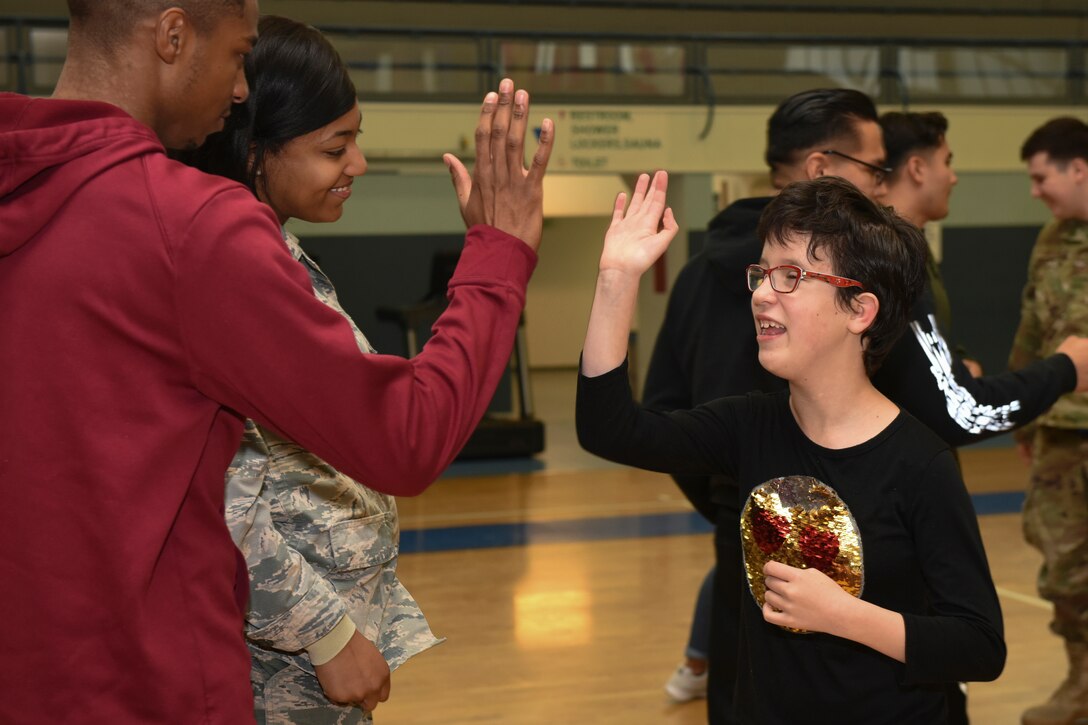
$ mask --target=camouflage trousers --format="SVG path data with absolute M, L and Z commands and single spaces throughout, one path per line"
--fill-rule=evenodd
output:
M 315 675 L 285 661 L 269 657 L 252 657 L 251 680 L 254 697 L 256 722 L 260 725 L 372 725 L 372 715 L 359 707 L 345 707 L 330 702 L 325 695 Z
M 1050 629 L 1069 642 L 1088 642 L 1088 431 L 1039 426 L 1034 438 L 1031 478 L 1024 506 L 1023 525 L 1025 539 L 1045 556 L 1037 581 L 1040 595 L 1054 604 L 1054 615 Z

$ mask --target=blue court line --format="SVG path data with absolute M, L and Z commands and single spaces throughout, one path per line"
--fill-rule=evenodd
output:
M 402 554 L 522 546 L 550 543 L 562 543 L 712 533 L 712 527 L 697 511 L 686 512 L 564 520 L 544 522 L 528 522 L 402 530 L 399 550 Z M 988 515 L 1020 512 L 1024 497 L 1023 492 L 1000 492 L 973 495 L 972 499 L 977 515 Z
M 1024 491 L 1014 491 L 1012 492 L 999 492 L 971 495 L 972 500 L 977 516 L 1000 514 L 1018 513 L 1022 510 L 1025 496 Z
M 588 541 L 709 533 L 713 527 L 700 515 L 694 511 L 689 512 L 537 522 L 529 522 L 408 530 L 401 531 L 400 553 L 415 553 L 498 547 L 523 546 L 534 544 Z
M 518 458 L 457 460 L 450 465 L 440 478 L 454 478 L 488 476 L 516 473 L 530 473 L 546 469 L 546 464 L 541 460 L 531 457 L 522 457 Z

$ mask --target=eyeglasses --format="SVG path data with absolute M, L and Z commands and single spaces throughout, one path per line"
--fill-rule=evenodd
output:
M 864 289 L 862 283 L 852 279 L 834 275 L 812 272 L 793 265 L 782 265 L 768 269 L 755 264 L 747 266 L 747 282 L 749 290 L 753 292 L 759 288 L 765 279 L 769 279 L 772 289 L 779 293 L 786 294 L 794 292 L 801 281 L 810 278 L 819 280 L 840 288 L 855 287 Z
M 838 151 L 831 149 L 826 149 L 821 152 L 826 155 L 835 155 L 864 166 L 872 172 L 876 184 L 881 184 L 887 176 L 894 172 L 891 167 L 876 165 Z

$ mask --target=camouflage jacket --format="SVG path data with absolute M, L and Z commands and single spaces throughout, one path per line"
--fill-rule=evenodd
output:
M 1020 322 L 1014 340 L 1009 362 L 1010 369 L 1017 370 L 1037 360 L 1051 355 L 1068 335 L 1088 336 L 1088 222 L 1073 220 L 1055 221 L 1048 224 L 1040 233 L 1030 258 L 1027 281 L 1022 297 Z M 1088 393 L 1070 393 L 1061 397 L 1048 412 L 1036 419 L 1035 423 L 1060 428 L 1088 429 Z M 1017 431 L 1017 440 L 1030 440 L 1031 431 Z
M 329 633 L 347 615 L 362 634 L 377 645 L 393 670 L 410 657 L 438 643 L 413 598 L 395 576 L 400 534 L 395 499 L 358 484 L 308 451 L 249 420 L 242 443 L 226 475 L 226 518 L 233 538 L 247 560 L 251 582 L 246 632 L 253 658 L 283 658 L 306 670 L 313 671 L 304 649 Z M 365 337 L 339 304 L 330 280 L 301 249 L 296 238 L 285 233 L 285 242 L 296 259 L 307 269 L 317 297 L 349 320 L 361 352 L 374 353 Z

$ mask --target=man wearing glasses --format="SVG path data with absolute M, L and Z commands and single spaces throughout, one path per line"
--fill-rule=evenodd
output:
M 806 280 L 835 283 L 799 268 L 768 270 L 748 267 L 761 258 L 762 242 L 755 233 L 759 218 L 770 197 L 737 200 L 709 223 L 705 249 L 690 260 L 677 278 L 649 368 L 643 398 L 644 406 L 665 410 L 691 407 L 722 396 L 781 389 L 786 384 L 760 367 L 753 328 L 750 290 L 769 273 L 772 286 L 781 292 Z M 879 390 L 931 428 L 953 447 L 975 441 L 1024 425 L 1076 386 L 1077 378 L 1088 376 L 1088 340 L 1070 337 L 1055 354 L 1018 373 L 974 379 L 960 360 L 952 355 L 928 312 L 933 302 L 919 302 L 910 328 L 872 379 Z M 859 92 L 845 89 L 820 89 L 800 93 L 781 103 L 769 120 L 766 156 L 773 186 L 779 190 L 789 183 L 830 175 L 846 178 L 872 199 L 880 195 L 889 174 L 878 116 L 871 99 Z M 709 626 L 695 622 L 685 660 L 665 688 L 673 698 L 706 688 L 709 721 L 715 725 L 733 723 L 732 696 L 736 675 L 737 631 L 740 586 L 739 495 L 735 482 L 719 477 L 673 476 L 696 509 L 715 524 L 716 573 L 701 589 L 696 618 L 716 612 Z M 963 702 L 950 706 L 951 723 L 967 721 Z M 696 627 L 709 627 L 709 642 L 695 641 Z M 709 675 L 697 673 L 709 661 Z M 929 286 L 920 297 L 932 300 Z

